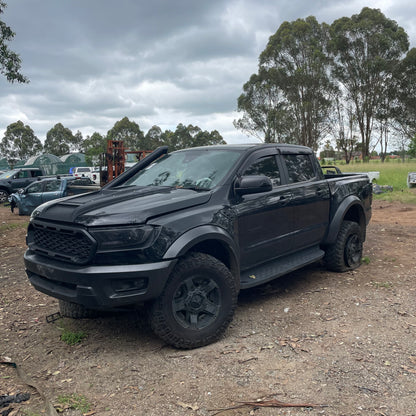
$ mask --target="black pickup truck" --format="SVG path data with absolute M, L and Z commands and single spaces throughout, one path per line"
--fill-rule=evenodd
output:
M 97 192 L 45 204 L 34 210 L 28 229 L 27 240 L 28 248 L 24 257 L 28 277 L 36 289 L 59 299 L 61 314 L 75 318 L 91 316 L 96 310 L 130 308 L 144 303 L 149 313 L 151 326 L 156 334 L 171 345 L 181 348 L 193 348 L 214 342 L 223 334 L 233 317 L 239 290 L 262 284 L 308 264 L 324 259 L 328 268 L 340 272 L 354 269 L 361 264 L 362 247 L 371 213 L 372 190 L 367 175 L 324 175 L 314 153 L 307 147 L 279 144 L 264 145 L 233 145 L 193 148 L 168 154 L 166 148 L 160 148 Z
M 36 181 L 41 178 L 45 176 L 43 170 L 40 168 L 18 168 L 6 172 L 0 175 L 0 203 L 6 202 L 10 194 L 14 193 L 19 189 L 27 187 L 31 182 Z

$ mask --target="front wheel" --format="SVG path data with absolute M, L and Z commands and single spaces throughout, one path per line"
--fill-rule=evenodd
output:
M 328 269 L 339 272 L 343 272 L 354 269 L 360 266 L 362 257 L 363 244 L 361 228 L 357 223 L 350 221 L 343 221 L 342 223 L 335 243 L 327 248 L 325 256 L 326 265 Z
M 188 349 L 200 347 L 212 343 L 220 338 L 232 320 L 236 306 L 238 292 L 235 278 L 224 264 L 212 256 L 202 253 L 193 253 L 181 260 L 173 271 L 162 294 L 152 305 L 150 312 L 150 323 L 155 334 L 169 344 L 175 347 Z
M 0 189 L 0 203 L 6 203 L 8 200 L 9 194 L 6 190 L 2 189 Z

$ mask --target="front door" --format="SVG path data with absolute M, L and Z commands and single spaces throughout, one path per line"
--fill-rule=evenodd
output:
M 294 225 L 294 219 L 289 205 L 292 197 L 291 189 L 286 185 L 281 185 L 281 171 L 277 157 L 277 152 L 272 149 L 265 149 L 254 154 L 243 168 L 241 172 L 243 176 L 252 175 L 265 175 L 271 179 L 273 186 L 271 191 L 257 194 L 245 195 L 238 198 L 233 207 L 236 213 L 240 251 L 240 268 L 244 270 L 280 256 L 291 250 L 291 241 Z

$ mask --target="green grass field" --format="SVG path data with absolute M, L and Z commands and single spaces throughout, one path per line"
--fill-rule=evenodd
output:
M 409 161 L 404 163 L 400 160 L 390 160 L 383 163 L 379 161 L 371 161 L 367 163 L 352 162 L 348 165 L 338 162 L 334 164 L 341 169 L 342 172 L 363 172 L 376 171 L 380 172 L 380 177 L 376 184 L 383 185 L 389 185 L 393 187 L 393 192 L 388 192 L 378 195 L 374 195 L 374 198 L 391 201 L 398 201 L 404 203 L 416 204 L 416 188 L 409 189 L 407 186 L 407 176 L 409 172 L 416 172 L 416 160 Z

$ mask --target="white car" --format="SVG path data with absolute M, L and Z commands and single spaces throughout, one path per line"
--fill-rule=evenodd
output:
M 409 174 L 408 172 L 407 183 L 408 188 L 410 188 L 416 186 L 416 172 L 410 172 Z
M 76 177 L 91 177 L 93 170 L 93 168 L 91 167 L 74 167 L 72 171 L 72 175 Z

